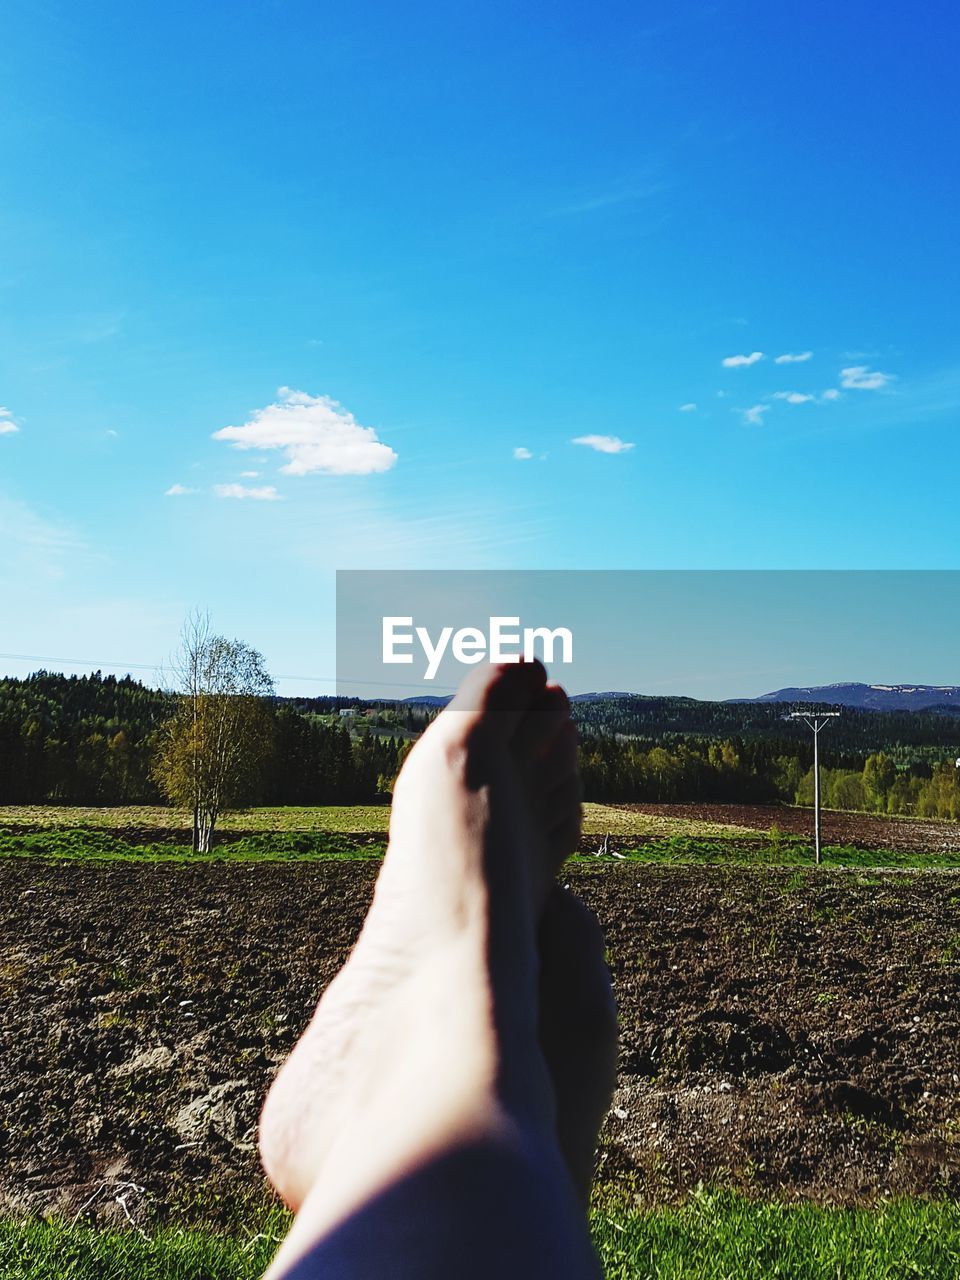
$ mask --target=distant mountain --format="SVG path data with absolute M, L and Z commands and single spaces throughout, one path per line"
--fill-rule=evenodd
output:
M 730 700 L 740 703 L 802 703 L 840 706 L 880 712 L 940 709 L 960 711 L 960 686 L 900 685 L 873 685 L 851 682 L 842 682 L 822 686 L 785 688 L 751 699 Z
M 575 694 L 570 696 L 570 702 L 593 702 L 609 700 L 634 699 L 645 697 L 645 695 L 634 694 L 625 692 L 591 692 L 589 693 Z

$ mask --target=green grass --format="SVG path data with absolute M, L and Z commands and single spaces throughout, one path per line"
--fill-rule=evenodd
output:
M 244 1236 L 225 1236 L 198 1229 L 167 1228 L 145 1235 L 131 1229 L 97 1230 L 78 1225 L 41 1221 L 20 1222 L 0 1220 L 0 1276 L 5 1280 L 197 1280 L 251 1280 L 261 1277 L 283 1234 L 283 1224 Z
M 734 1194 L 699 1192 L 678 1208 L 641 1211 L 612 1203 L 593 1212 L 592 1229 L 608 1280 L 954 1280 L 960 1272 L 960 1205 L 947 1203 L 890 1202 L 873 1209 L 845 1210 L 749 1201 Z M 54 1222 L 0 1222 L 0 1275 L 6 1280 L 180 1280 L 253 1280 L 261 1275 L 286 1225 L 279 1213 L 255 1232 L 231 1236 L 170 1227 L 145 1236 L 132 1230 L 100 1230 Z
M 0 830 L 0 857 L 27 857 L 67 861 L 202 862 L 281 862 L 379 859 L 384 852 L 386 833 L 369 835 L 332 831 L 260 833 L 219 845 L 209 854 L 195 854 L 187 843 L 134 844 L 98 828 L 80 827 L 71 829 L 46 829 L 24 833 Z M 655 839 L 612 855 L 575 854 L 572 863 L 600 868 L 625 863 L 665 866 L 717 865 L 751 867 L 813 867 L 813 847 L 799 838 L 769 840 L 754 836 L 746 843 L 734 839 L 712 840 L 675 835 L 667 839 Z M 960 853 L 934 854 L 862 849 L 850 846 L 827 845 L 822 849 L 825 867 L 900 870 L 937 870 L 960 868 Z
M 209 854 L 194 854 L 189 844 L 154 843 L 142 845 L 128 843 L 104 831 L 88 828 L 64 830 L 51 829 L 23 834 L 11 834 L 0 829 L 0 857 L 27 857 L 73 861 L 204 862 L 217 861 L 272 862 L 343 860 L 367 860 L 382 857 L 385 839 L 362 844 L 348 835 L 334 832 L 261 834 L 247 837 L 215 847 Z
M 698 1193 L 678 1209 L 641 1212 L 618 1209 L 599 1210 L 594 1216 L 594 1233 L 608 1280 L 785 1280 L 952 1280 L 960 1273 L 960 1205 L 907 1202 L 888 1202 L 874 1209 L 845 1210 L 749 1201 L 728 1193 Z
M 676 837 L 668 840 L 649 842 L 632 849 L 622 849 L 620 860 L 643 864 L 674 865 L 799 866 L 815 866 L 813 845 L 800 838 L 769 840 L 753 840 L 746 846 L 734 840 L 717 841 Z M 960 853 L 954 852 L 940 854 L 879 849 L 862 849 L 853 845 L 822 845 L 822 863 L 827 867 L 892 869 L 899 870 L 960 868 Z M 610 862 L 614 858 L 580 855 L 574 858 L 575 862 Z

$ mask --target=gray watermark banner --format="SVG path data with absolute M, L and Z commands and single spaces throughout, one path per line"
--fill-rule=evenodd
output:
M 686 696 L 711 700 L 758 697 L 772 690 L 847 682 L 950 685 L 960 682 L 960 571 L 342 571 L 337 573 L 337 692 L 341 697 L 446 699 L 480 663 L 541 659 L 552 677 L 574 694 L 611 692 Z

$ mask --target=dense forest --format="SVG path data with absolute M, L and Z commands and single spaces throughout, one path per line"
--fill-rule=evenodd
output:
M 806 726 L 785 719 L 780 705 L 698 702 L 688 698 L 599 697 L 574 702 L 574 714 L 582 733 L 582 763 L 587 799 L 610 801 L 812 802 L 812 737 Z M 155 804 L 163 802 L 152 772 L 159 732 L 175 706 L 172 695 L 148 688 L 130 677 L 93 675 L 80 677 L 39 672 L 25 679 L 0 679 L 0 803 Z M 365 703 L 349 698 L 275 698 L 273 705 L 273 736 L 258 803 L 284 805 L 372 803 L 387 798 L 406 746 L 438 710 L 418 703 Z M 960 771 L 953 766 L 960 751 L 960 715 L 934 712 L 850 712 L 831 725 L 822 738 L 823 798 L 830 807 L 960 818 Z
M 581 765 L 587 799 L 617 802 L 782 802 L 812 805 L 814 784 L 810 749 L 801 745 L 740 739 L 710 741 L 694 738 L 667 746 L 647 747 L 612 737 L 586 734 L 581 741 Z M 960 819 L 960 773 L 951 758 L 898 770 L 891 756 L 882 751 L 870 753 L 856 766 L 821 767 L 822 801 L 826 807 L 895 814 Z
M 150 689 L 129 677 L 101 676 L 68 677 L 41 671 L 23 680 L 0 679 L 0 803 L 94 805 L 159 804 L 164 801 L 153 775 L 153 765 L 161 727 L 174 711 L 174 695 Z M 371 803 L 386 796 L 396 772 L 403 740 L 371 730 L 363 708 L 350 718 L 350 727 L 339 721 L 337 700 L 328 700 L 327 713 L 335 717 L 333 724 L 276 698 L 272 739 L 258 802 L 263 804 L 298 805 Z M 393 728 L 382 713 L 378 718 L 385 728 Z

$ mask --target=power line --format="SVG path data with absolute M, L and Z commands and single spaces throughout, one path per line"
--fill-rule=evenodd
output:
M 39 655 L 0 653 L 0 660 L 10 660 L 80 666 L 95 670 L 112 667 L 129 671 L 137 670 L 158 673 L 163 669 L 163 663 L 147 664 L 116 660 L 56 657 L 48 655 Z M 398 688 L 409 689 L 409 684 L 404 683 L 342 678 L 335 676 L 319 676 L 276 674 L 273 678 L 277 680 L 330 684 L 335 686 L 346 685 L 356 685 L 381 688 Z M 436 686 L 436 693 L 451 693 L 455 691 L 452 687 Z
M 160 669 L 162 664 L 147 664 L 127 662 L 122 660 L 99 660 L 57 657 L 38 655 L 6 653 L 0 653 L 0 659 L 11 660 L 46 662 L 68 665 L 88 666 L 97 670 L 103 666 L 114 667 L 121 667 L 131 670 L 145 670 L 156 671 Z

